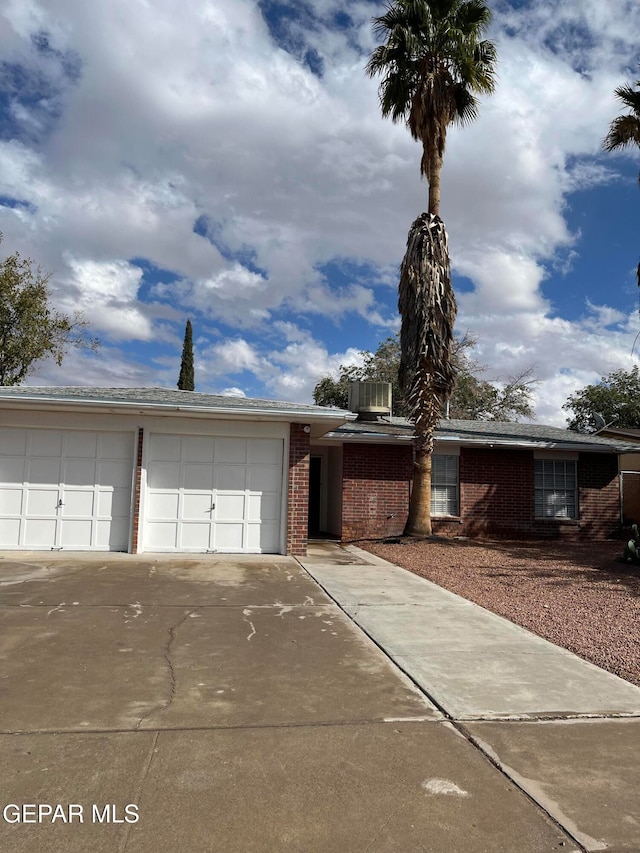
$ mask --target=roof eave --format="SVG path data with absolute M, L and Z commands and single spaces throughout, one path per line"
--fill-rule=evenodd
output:
M 89 410 L 93 412 L 106 413 L 134 412 L 164 416 L 175 415 L 196 418 L 206 418 L 259 420 L 297 422 L 317 426 L 312 432 L 321 435 L 328 430 L 333 430 L 356 417 L 348 412 L 338 414 L 335 410 L 327 409 L 326 413 L 295 408 L 285 409 L 273 409 L 266 407 L 228 407 L 177 405 L 168 403 L 98 399 L 85 400 L 73 398 L 45 397 L 41 396 L 33 397 L 23 396 L 19 398 L 0 395 L 0 401 L 7 408 L 49 411 L 59 409 L 63 406 L 65 410 L 81 412 Z

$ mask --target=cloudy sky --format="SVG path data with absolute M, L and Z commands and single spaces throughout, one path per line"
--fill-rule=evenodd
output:
M 97 357 L 71 351 L 61 367 L 44 363 L 29 380 L 31 384 L 176 385 L 186 317 L 194 324 L 197 390 L 309 402 L 316 380 L 397 331 L 397 273 L 410 223 L 426 206 L 427 186 L 419 177 L 420 149 L 406 129 L 379 117 L 377 85 L 362 72 L 374 43 L 370 21 L 384 4 L 363 0 L 0 0 L 1 79 L 0 122 L 0 227 L 5 255 L 17 250 L 50 271 L 54 301 L 59 310 L 82 310 L 103 344 Z M 479 122 L 450 132 L 443 178 L 442 214 L 447 225 L 459 311 L 457 329 L 479 338 L 475 356 L 495 380 L 534 366 L 537 420 L 564 425 L 562 404 L 570 393 L 614 369 L 631 367 L 638 360 L 640 323 L 635 272 L 639 251 L 639 151 L 620 156 L 602 153 L 601 142 L 618 110 L 614 87 L 639 78 L 640 3 L 632 0 L 493 0 L 493 29 L 500 60 L 497 94 L 483 101 Z

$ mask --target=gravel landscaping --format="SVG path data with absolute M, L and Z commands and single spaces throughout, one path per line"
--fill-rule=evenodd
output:
M 357 543 L 364 549 L 429 580 L 510 620 L 598 665 L 640 686 L 640 567 L 628 565 L 620 561 L 624 543 L 620 541 L 597 543 L 449 540 L 438 539 L 423 541 L 401 539 L 391 543 L 367 541 Z

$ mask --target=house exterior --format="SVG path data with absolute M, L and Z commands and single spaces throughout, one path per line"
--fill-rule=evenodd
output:
M 568 537 L 600 539 L 619 534 L 621 519 L 618 455 L 633 449 L 628 443 L 576 433 L 563 429 L 532 424 L 442 420 L 436 432 L 432 471 L 432 520 L 434 533 L 449 536 L 498 535 L 516 537 Z M 375 422 L 359 421 L 346 423 L 311 443 L 312 491 L 315 454 L 326 472 L 323 485 L 326 510 L 320 513 L 319 526 L 345 541 L 401 535 L 406 523 L 412 475 L 412 428 L 403 418 L 383 418 Z
M 306 553 L 310 441 L 356 417 L 335 409 L 165 389 L 53 388 L 0 388 L 0 549 L 22 549 L 151 552 Z
M 411 486 L 413 454 L 412 431 L 407 421 L 384 417 L 372 422 L 357 420 L 355 414 L 337 409 L 164 389 L 54 388 L 0 388 L 0 549 L 199 553 L 275 553 L 305 555 L 308 535 L 330 534 L 345 541 L 400 535 L 406 522 Z M 432 511 L 435 532 L 447 535 L 571 536 L 601 538 L 617 533 L 620 523 L 618 456 L 634 447 L 619 441 L 533 425 L 443 420 L 437 432 L 433 462 Z

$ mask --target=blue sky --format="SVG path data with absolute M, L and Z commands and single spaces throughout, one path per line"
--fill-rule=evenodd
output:
M 397 274 L 409 225 L 426 206 L 427 186 L 419 177 L 420 150 L 406 129 L 379 117 L 376 85 L 362 71 L 374 43 L 369 20 L 384 7 L 374 0 L 194 0 L 188 4 L 167 0 L 4 0 L 0 22 L 0 226 L 5 254 L 18 250 L 52 273 L 53 298 L 59 310 L 82 310 L 103 344 L 98 356 L 71 351 L 61 366 L 41 364 L 29 379 L 30 384 L 176 385 L 186 317 L 194 326 L 197 390 L 309 402 L 317 378 L 357 359 L 397 329 Z M 535 0 L 495 0 L 493 30 L 500 58 L 497 92 L 482 102 L 479 122 L 449 134 L 442 189 L 459 310 L 457 328 L 478 338 L 475 356 L 496 380 L 534 366 L 537 420 L 563 425 L 562 404 L 570 393 L 616 368 L 630 368 L 639 358 L 630 351 L 640 326 L 635 270 L 639 254 L 640 152 L 614 156 L 601 152 L 601 141 L 619 109 L 612 92 L 620 83 L 638 80 L 640 7 L 636 0 Z

